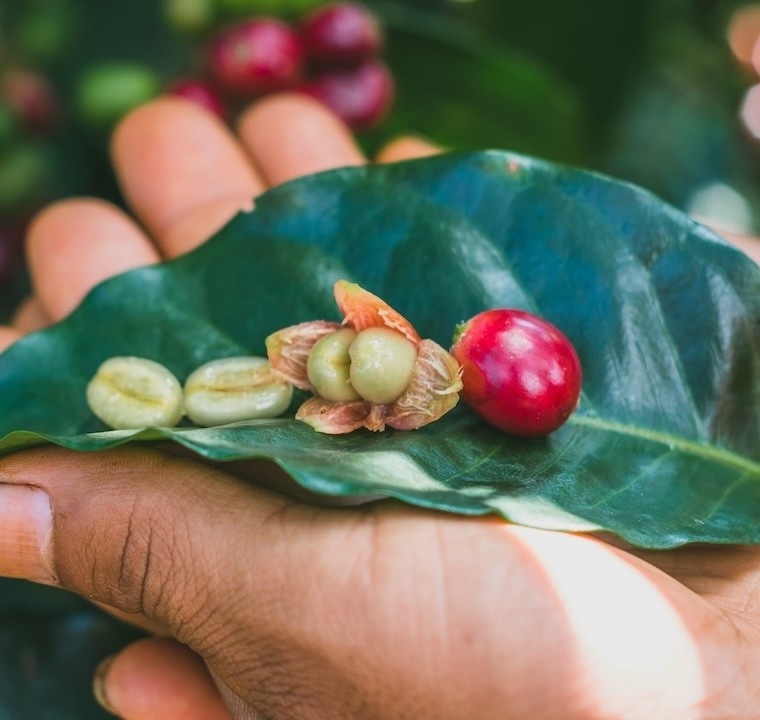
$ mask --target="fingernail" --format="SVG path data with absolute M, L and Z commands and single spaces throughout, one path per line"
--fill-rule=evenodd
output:
M 46 583 L 55 583 L 55 575 L 52 562 L 52 550 L 51 546 L 53 527 L 52 507 L 49 496 L 41 489 L 20 485 L 0 484 L 0 576 L 19 578 Z
M 106 685 L 107 676 L 115 658 L 115 655 L 111 655 L 103 660 L 98 666 L 95 673 L 93 681 L 93 694 L 98 704 L 105 710 L 113 715 L 118 716 L 118 714 L 109 701 L 107 696 Z

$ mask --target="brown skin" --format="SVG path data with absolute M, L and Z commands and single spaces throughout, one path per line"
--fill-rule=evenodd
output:
M 38 512 L 53 513 L 53 536 L 32 537 L 15 513 L 22 506 L 0 501 L 0 574 L 28 577 L 66 587 L 178 639 L 148 639 L 126 649 L 112 662 L 104 680 L 109 703 L 127 720 L 216 720 L 262 718 L 270 720 L 493 719 L 756 720 L 760 687 L 760 548 L 696 547 L 668 552 L 635 553 L 593 538 L 513 526 L 496 520 L 456 517 L 384 503 L 341 509 L 319 507 L 238 479 L 252 476 L 271 486 L 284 481 L 267 466 L 234 464 L 218 467 L 142 446 L 89 455 L 48 448 L 16 454 L 0 461 L 0 500 L 10 484 L 17 502 L 39 497 Z M 210 115 L 178 100 L 159 100 L 137 111 L 121 124 L 114 141 L 114 163 L 138 222 L 97 200 L 70 200 L 47 209 L 32 226 L 29 243 L 37 317 L 61 318 L 95 282 L 117 270 L 176 255 L 201 241 L 267 185 L 315 170 L 364 162 L 347 131 L 326 112 L 303 97 L 267 98 L 245 115 L 238 140 Z M 61 264 L 67 253 L 84 259 L 70 268 Z M 21 328 L 6 328 L 0 338 L 17 337 Z M 210 682 L 207 666 L 217 680 L 219 693 Z

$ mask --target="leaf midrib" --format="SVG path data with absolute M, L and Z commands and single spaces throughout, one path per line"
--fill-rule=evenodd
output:
M 584 426 L 631 437 L 638 438 L 660 444 L 684 454 L 696 457 L 728 467 L 734 468 L 746 473 L 760 483 L 760 464 L 748 458 L 727 449 L 685 438 L 670 433 L 599 417 L 582 414 L 574 414 L 568 419 L 568 424 Z

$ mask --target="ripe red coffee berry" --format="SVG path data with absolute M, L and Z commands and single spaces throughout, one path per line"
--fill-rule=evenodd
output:
M 241 96 L 253 95 L 295 87 L 299 80 L 302 68 L 303 54 L 299 37 L 288 25 L 274 18 L 256 18 L 236 25 L 223 31 L 213 40 L 209 49 L 211 69 L 219 85 L 228 92 Z
M 190 78 L 175 80 L 167 86 L 166 92 L 170 95 L 184 98 L 210 111 L 223 119 L 226 117 L 226 109 L 224 103 L 216 91 L 209 84 L 202 81 Z
M 582 376 L 579 358 L 569 339 L 552 324 L 530 313 L 513 309 L 492 309 L 479 314 L 457 328 L 451 353 L 463 368 L 461 397 L 486 421 L 509 434 L 528 437 L 546 435 L 561 426 L 576 409 L 580 395 Z
M 304 21 L 302 34 L 309 59 L 317 63 L 328 64 L 356 64 L 375 55 L 383 44 L 383 34 L 379 24 L 374 15 L 362 5 L 350 2 L 340 2 L 323 6 L 309 14 Z
M 341 118 L 354 130 L 367 130 L 379 124 L 387 114 L 394 99 L 394 85 L 392 77 L 386 67 L 378 61 L 370 60 L 353 70 L 333 70 L 320 74 L 310 83 L 303 88 L 303 91 L 319 100 Z
M 10 70 L 5 73 L 0 84 L 0 99 L 13 109 L 23 129 L 33 134 L 44 135 L 53 131 L 57 125 L 59 113 L 58 101 L 52 86 L 46 78 L 37 72 L 22 70 Z

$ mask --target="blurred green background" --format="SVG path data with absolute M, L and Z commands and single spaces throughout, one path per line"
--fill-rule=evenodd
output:
M 753 89 L 758 81 L 751 54 L 760 30 L 760 4 L 728 0 L 366 0 L 387 29 L 385 58 L 397 82 L 397 101 L 387 121 L 359 139 L 369 153 L 398 132 L 415 132 L 450 148 L 505 148 L 561 162 L 596 169 L 640 184 L 674 204 L 730 229 L 749 232 L 760 230 L 760 186 L 758 150 L 760 103 Z M 228 22 L 262 13 L 293 19 L 320 2 L 303 0 L 0 0 L 0 318 L 7 318 L 29 288 L 21 250 L 24 225 L 39 207 L 57 198 L 84 193 L 121 201 L 107 158 L 107 117 L 143 96 L 155 95 L 172 78 L 203 74 L 207 38 Z M 0 720 L 105 717 L 94 705 L 87 688 L 96 662 L 132 637 L 132 632 L 65 594 L 3 580 L 0 593 Z M 11 78 L 37 87 L 37 117 L 24 119 L 14 105 Z M 113 75 L 93 84 L 91 72 L 126 61 L 138 67 L 126 82 Z
M 411 130 L 451 148 L 506 148 L 562 162 L 597 169 L 639 183 L 682 208 L 704 214 L 741 231 L 760 227 L 756 143 L 739 115 L 744 97 L 757 78 L 748 57 L 737 58 L 728 40 L 732 21 L 749 34 L 758 25 L 754 4 L 724 0 L 544 0 L 366 0 L 387 28 L 386 60 L 396 79 L 398 94 L 393 113 L 381 127 L 360 137 L 369 152 L 394 134 Z M 153 94 L 172 78 L 202 73 L 207 36 L 235 19 L 268 13 L 295 20 L 317 0 L 4 0 L 0 6 L 0 72 L 33 71 L 52 85 L 56 110 L 55 128 L 43 133 L 14 128 L 0 94 L 0 309 L 6 313 L 24 290 L 24 275 L 5 267 L 19 262 L 2 245 L 13 244 L 25 219 L 41 204 L 57 197 L 84 193 L 119 199 L 106 158 L 106 133 L 93 119 L 93 97 L 81 99 L 88 72 L 105 64 L 131 62 L 143 67 L 149 79 L 138 93 Z M 94 105 L 107 102 L 102 86 Z

